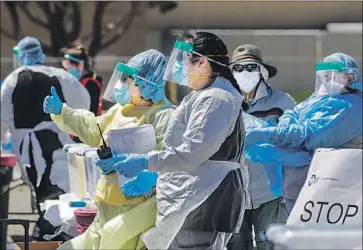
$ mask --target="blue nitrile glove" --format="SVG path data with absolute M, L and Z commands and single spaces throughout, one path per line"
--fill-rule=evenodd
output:
M 283 170 L 281 165 L 269 164 L 263 164 L 264 168 L 266 175 L 267 175 L 270 189 L 274 196 L 279 197 L 281 197 L 282 193 L 283 174 Z
M 103 176 L 104 175 L 106 175 L 113 171 L 117 171 L 117 163 L 122 161 L 126 159 L 126 155 L 122 154 L 112 154 L 115 155 L 111 158 L 105 159 L 101 159 L 97 158 L 95 161 L 95 164 L 101 168 Z
M 244 148 L 246 149 L 256 144 L 263 143 L 271 143 L 270 141 L 273 134 L 277 128 L 278 127 L 268 127 L 266 128 L 260 128 L 248 130 L 246 132 L 245 140 L 244 144 Z
M 157 172 L 151 172 L 147 170 L 145 170 L 140 173 L 135 178 L 124 183 L 121 188 L 124 194 L 125 195 L 129 197 L 132 196 L 136 197 L 139 196 L 144 195 L 150 192 L 156 185 L 157 180 L 158 176 Z
M 280 148 L 274 145 L 270 144 L 262 143 L 264 144 L 256 144 L 251 146 L 243 151 L 245 157 L 254 162 L 265 164 L 272 164 L 283 165 L 291 167 L 300 167 L 308 165 L 311 163 L 312 157 L 311 153 L 307 151 L 303 150 L 290 149 Z
M 43 109 L 45 113 L 52 114 L 56 114 L 56 115 L 60 114 L 62 110 L 63 104 L 57 93 L 57 92 L 54 86 L 52 86 L 51 89 L 51 96 L 47 96 L 44 100 L 43 105 Z
M 126 159 L 123 160 L 117 163 L 115 167 L 116 167 L 120 175 L 122 175 L 126 177 L 127 178 L 131 178 L 137 175 L 144 170 L 148 169 L 148 155 L 146 154 L 127 154 L 129 155 L 124 155 Z

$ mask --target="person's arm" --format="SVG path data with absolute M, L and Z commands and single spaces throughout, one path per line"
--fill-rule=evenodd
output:
M 298 114 L 299 105 L 295 106 L 294 104 L 294 107 L 292 102 L 291 105 L 293 107 L 287 108 L 285 109 L 283 115 L 279 118 L 278 123 L 276 126 L 283 127 L 289 126 L 289 125 L 299 123 Z
M 79 137 L 81 141 L 93 147 L 98 147 L 101 139 L 97 126 L 98 123 L 102 131 L 104 131 L 109 123 L 111 122 L 118 107 L 117 105 L 114 106 L 106 113 L 101 116 L 96 117 L 93 113 L 87 110 L 79 109 L 73 109 L 69 107 L 65 104 L 63 104 L 62 112 L 58 115 L 51 114 L 51 118 L 60 129 L 65 132 Z
M 98 115 L 99 99 L 101 94 L 100 91 L 101 91 L 96 82 L 92 81 L 89 81 L 86 85 L 85 87 L 87 90 L 90 96 L 90 111 L 96 115 L 96 116 Z
M 170 146 L 162 149 L 160 152 L 153 152 L 149 153 L 149 169 L 152 171 L 180 171 L 197 168 L 203 163 L 207 161 L 213 154 L 217 152 L 222 144 L 233 129 L 240 110 L 241 103 L 237 103 L 237 101 L 234 97 L 230 97 L 229 100 L 224 100 L 210 96 L 198 97 L 194 104 L 189 108 L 190 115 L 186 129 L 181 139 L 182 144 L 175 147 Z
M 354 105 L 343 100 L 338 100 L 331 100 L 324 105 L 320 106 L 313 114 L 300 122 L 284 127 L 279 127 L 271 134 L 271 143 L 279 147 L 286 148 L 300 148 L 308 150 L 314 150 L 318 148 L 328 148 L 341 146 L 356 137 L 362 135 L 362 104 L 361 102 Z
M 166 130 L 167 129 L 169 120 L 172 113 L 175 109 L 175 106 L 165 104 L 158 107 L 155 107 L 155 111 L 152 111 L 152 115 L 151 113 L 145 123 L 153 125 L 155 131 L 156 141 L 157 143 L 156 150 L 161 150 L 162 148 L 162 144 Z

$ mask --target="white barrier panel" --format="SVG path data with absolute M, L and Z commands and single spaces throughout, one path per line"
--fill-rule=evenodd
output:
M 317 227 L 309 228 L 305 227 L 303 228 L 295 226 L 273 225 L 268 228 L 266 234 L 266 238 L 269 243 L 273 245 L 273 250 L 322 250 L 320 249 L 328 250 L 357 249 L 362 249 L 362 228 L 355 227 L 351 228 L 347 227 L 343 228 L 335 228 L 325 229 Z
M 362 149 L 320 149 L 316 151 L 309 170 L 306 181 L 302 189 L 295 205 L 287 221 L 287 225 L 309 226 L 323 226 L 326 228 L 332 228 L 337 227 L 341 228 L 354 226 L 362 228 Z
M 89 148 L 91 147 L 85 144 L 68 144 L 63 147 L 63 150 L 67 152 L 68 166 L 69 175 L 70 193 L 72 193 L 76 195 L 80 198 L 84 198 L 86 190 L 85 186 L 86 184 L 84 168 L 83 153 L 84 149 Z
M 93 148 L 88 150 L 85 152 L 85 161 L 86 181 L 86 192 L 90 197 L 94 197 L 96 193 L 96 191 L 97 183 L 101 175 L 101 172 L 99 167 L 94 163 L 96 158 L 98 157 L 97 154 L 97 148 Z

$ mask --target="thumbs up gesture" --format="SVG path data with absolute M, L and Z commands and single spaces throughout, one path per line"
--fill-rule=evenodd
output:
M 60 114 L 62 110 L 63 104 L 57 93 L 57 92 L 54 86 L 52 86 L 51 89 L 51 95 L 47 96 L 44 100 L 43 106 L 43 110 L 45 113 L 52 114 L 56 114 L 56 115 Z

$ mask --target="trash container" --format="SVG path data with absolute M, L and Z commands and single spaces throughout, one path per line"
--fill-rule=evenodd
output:
M 0 219 L 7 219 L 8 217 L 9 203 L 9 189 L 10 183 L 12 180 L 13 167 L 16 165 L 16 159 L 14 154 L 1 154 L 0 171 Z M 5 229 L 3 233 L 7 236 L 7 230 Z

